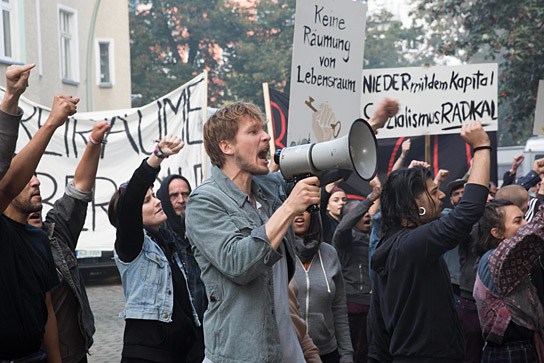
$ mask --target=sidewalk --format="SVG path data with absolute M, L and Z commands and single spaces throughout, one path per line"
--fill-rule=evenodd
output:
M 96 332 L 94 336 L 94 342 L 90 350 L 90 354 L 88 357 L 88 362 L 93 363 L 116 362 L 120 362 L 121 358 L 122 343 L 124 327 L 124 320 L 118 317 L 119 313 L 123 310 L 125 302 L 122 286 L 118 279 L 113 282 L 109 282 L 97 284 L 88 284 L 86 288 L 90 303 L 95 319 Z

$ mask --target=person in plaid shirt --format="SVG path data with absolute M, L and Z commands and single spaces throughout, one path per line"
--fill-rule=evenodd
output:
M 544 358 L 543 330 L 544 324 L 544 311 L 529 273 L 535 261 L 544 250 L 544 208 L 542 207 L 530 223 L 526 222 L 522 211 L 510 201 L 498 199 L 489 203 L 479 223 L 476 240 L 473 246 L 475 252 L 480 258 L 473 294 L 476 301 L 480 323 L 486 343 L 483 350 L 482 362 L 542 362 Z

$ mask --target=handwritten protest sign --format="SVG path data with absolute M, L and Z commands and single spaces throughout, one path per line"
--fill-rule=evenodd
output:
M 535 113 L 534 127 L 533 134 L 539 136 L 544 136 L 544 80 L 540 80 L 538 89 Z
M 168 134 L 179 135 L 186 144 L 180 153 L 165 160 L 162 164 L 158 177 L 159 181 L 171 172 L 184 175 L 194 187 L 202 182 L 202 162 L 203 154 L 202 127 L 206 116 L 207 76 L 203 73 L 171 93 L 141 108 L 84 113 L 77 113 L 55 132 L 37 169 L 37 175 L 41 183 L 41 194 L 45 213 L 49 210 L 55 201 L 63 195 L 66 183 L 71 180 L 84 151 L 95 121 L 107 121 L 112 127 L 106 136 L 107 144 L 103 145 L 94 192 L 93 200 L 89 205 L 85 225 L 78 244 L 78 250 L 112 250 L 115 237 L 115 230 L 110 224 L 107 217 L 107 209 L 110 198 L 121 183 L 128 181 L 143 159 L 153 152 L 156 140 Z M 17 144 L 17 151 L 22 149 L 48 117 L 50 109 L 36 104 L 22 97 L 19 105 L 24 111 Z M 155 190 L 160 185 L 156 181 Z
M 398 114 L 387 122 L 385 126 L 378 134 L 377 138 L 385 138 L 439 134 L 460 133 L 462 124 L 477 120 L 481 121 L 486 131 L 497 131 L 498 125 L 497 82 L 498 84 L 497 64 L 477 64 L 445 67 L 422 67 L 364 70 L 361 99 L 361 117 L 365 119 L 371 118 L 379 102 L 386 97 L 396 99 L 400 105 Z
M 297 1 L 291 76 L 290 107 L 289 111 L 288 140 L 289 145 L 327 141 L 347 134 L 352 122 L 359 117 L 360 97 L 366 16 L 366 4 L 357 1 L 345 0 L 307 0 Z

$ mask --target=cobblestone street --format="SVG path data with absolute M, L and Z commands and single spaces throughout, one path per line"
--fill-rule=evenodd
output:
M 124 328 L 124 320 L 117 316 L 123 310 L 125 301 L 121 284 L 119 278 L 86 284 L 86 288 L 90 303 L 95 319 L 96 332 L 94 336 L 94 343 L 90 350 L 90 355 L 87 360 L 92 363 L 113 362 L 120 362 L 121 356 L 123 332 Z

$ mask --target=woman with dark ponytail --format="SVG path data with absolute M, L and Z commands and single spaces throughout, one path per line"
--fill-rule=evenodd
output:
M 164 159 L 179 152 L 184 145 L 178 136 L 169 135 L 158 142 L 153 154 L 143 161 L 136 170 L 128 183 L 122 184 L 110 200 L 108 211 L 109 222 L 117 229 L 114 250 L 116 263 L 120 273 L 126 301 L 125 309 L 121 314 L 125 319 L 122 358 L 121 362 L 187 362 L 187 356 L 197 338 L 197 333 L 200 323 L 187 286 L 185 269 L 179 256 L 174 237 L 163 225 L 167 218 L 161 207 L 161 203 L 154 195 L 152 187 Z
M 499 199 L 488 203 L 478 226 L 476 240 L 473 245 L 474 253 L 481 257 L 478 266 L 473 295 L 476 301 L 480 323 L 486 343 L 483 350 L 482 362 L 542 362 L 544 358 L 543 332 L 544 324 L 544 311 L 531 280 L 529 272 L 537 258 L 544 250 L 544 209 L 540 210 L 528 225 L 519 207 L 508 201 Z

